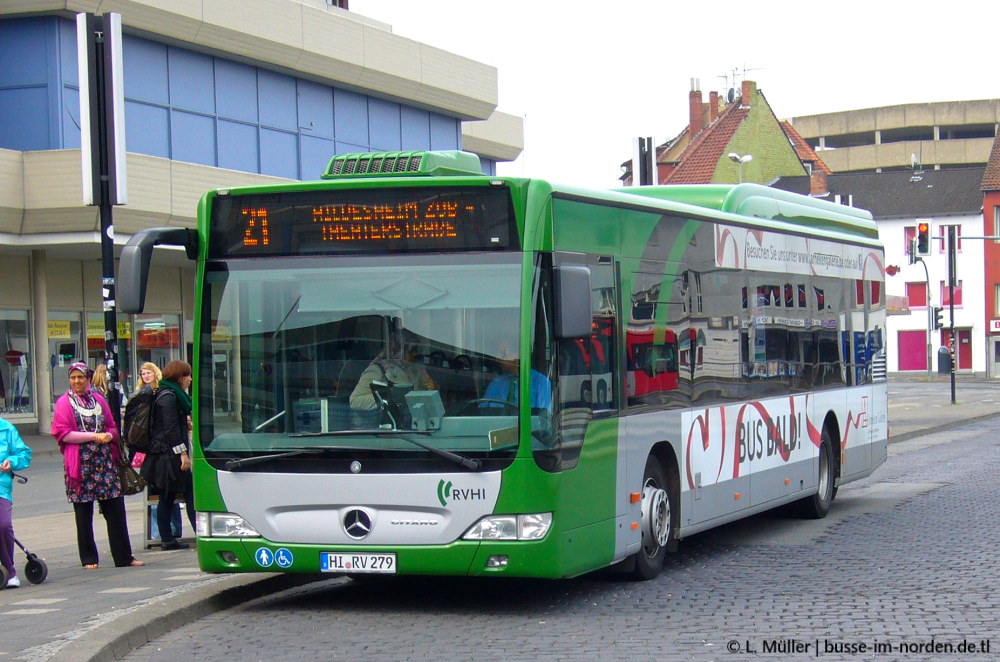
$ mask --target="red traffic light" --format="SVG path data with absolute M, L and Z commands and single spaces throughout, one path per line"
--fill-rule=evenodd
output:
M 916 250 L 916 256 L 930 256 L 930 239 L 929 232 L 930 228 L 928 222 L 919 222 L 917 225 Z

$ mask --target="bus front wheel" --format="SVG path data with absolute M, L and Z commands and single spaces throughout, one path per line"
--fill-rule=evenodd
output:
M 635 557 L 635 578 L 643 580 L 655 578 L 662 569 L 666 552 L 671 540 L 675 506 L 662 466 L 657 459 L 652 455 L 647 458 L 644 474 L 641 496 L 641 513 L 640 518 L 641 546 Z

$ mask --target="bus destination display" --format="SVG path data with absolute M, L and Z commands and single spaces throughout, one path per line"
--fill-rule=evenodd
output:
M 516 230 L 507 190 L 493 187 L 461 188 L 426 188 L 306 191 L 251 195 L 217 196 L 213 203 L 213 229 L 210 252 L 211 257 L 267 255 L 336 254 L 368 252 L 501 250 L 516 248 Z

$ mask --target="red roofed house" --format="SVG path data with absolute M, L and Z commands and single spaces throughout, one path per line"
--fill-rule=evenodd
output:
M 811 193 L 825 194 L 825 175 L 831 172 L 816 154 L 791 126 L 778 120 L 764 96 L 753 81 L 743 81 L 740 95 L 726 105 L 713 90 L 709 95 L 709 103 L 705 104 L 697 82 L 693 78 L 689 101 L 689 125 L 673 139 L 656 148 L 658 184 L 738 183 L 742 174 L 742 181 L 768 184 L 780 177 L 811 175 Z M 627 186 L 632 184 L 632 165 L 630 161 L 622 165 L 625 171 L 621 179 Z M 741 165 L 729 157 L 732 152 L 740 156 L 752 155 L 752 159 Z

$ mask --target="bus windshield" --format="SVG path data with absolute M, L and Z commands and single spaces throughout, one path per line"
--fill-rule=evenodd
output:
M 300 465 L 349 450 L 352 458 L 439 461 L 442 455 L 426 449 L 425 445 L 473 459 L 512 458 L 519 439 L 516 399 L 486 391 L 492 382 L 517 368 L 522 254 L 511 252 L 415 256 L 246 259 L 207 263 L 203 290 L 202 379 L 199 387 L 200 411 L 199 434 L 205 457 L 219 468 L 235 459 L 281 454 L 287 450 L 321 450 L 291 455 Z M 271 472 L 279 462 L 256 461 L 243 464 Z

